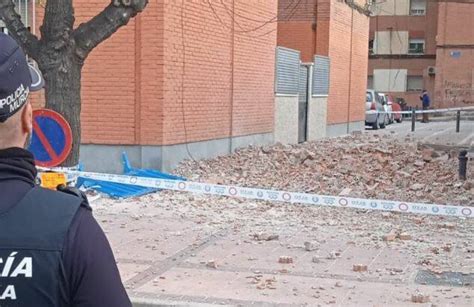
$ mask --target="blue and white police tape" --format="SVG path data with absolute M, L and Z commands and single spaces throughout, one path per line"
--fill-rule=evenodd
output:
M 64 172 L 68 175 L 115 183 L 125 184 L 167 190 L 179 191 L 210 195 L 244 198 L 248 199 L 270 201 L 276 201 L 288 203 L 297 203 L 311 205 L 347 208 L 378 210 L 406 213 L 428 214 L 432 215 L 460 217 L 470 218 L 474 217 L 474 207 L 430 204 L 405 202 L 397 201 L 377 200 L 337 196 L 333 196 L 265 189 L 223 185 L 195 182 L 152 178 L 132 176 L 109 174 L 65 170 Z
M 435 109 L 421 110 L 417 110 L 416 109 L 415 114 L 431 113 L 445 113 L 449 112 L 466 111 L 474 111 L 474 107 L 460 107 L 458 108 L 453 108 Z M 369 110 L 365 112 L 367 113 L 365 114 L 411 114 L 414 112 L 410 111 L 385 111 Z

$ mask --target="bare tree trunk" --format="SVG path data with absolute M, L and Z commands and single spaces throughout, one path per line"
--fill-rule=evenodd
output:
M 40 64 L 40 69 L 42 70 L 47 86 L 45 89 L 46 103 L 46 108 L 51 109 L 63 115 L 70 125 L 73 133 L 73 145 L 71 153 L 64 163 L 64 166 L 73 166 L 78 164 L 79 160 L 79 154 L 81 135 L 81 125 L 80 121 L 81 107 L 81 75 L 82 65 L 81 65 L 70 60 L 73 56 L 66 53 L 60 66 L 42 68 Z
M 63 115 L 70 125 L 73 135 L 73 145 L 71 153 L 63 164 L 65 166 L 76 166 L 79 162 L 79 154 L 81 135 L 80 115 L 81 113 L 81 72 L 83 60 L 75 54 L 75 42 L 71 36 L 73 29 L 74 19 L 74 10 L 72 4 L 72 0 L 48 0 L 45 10 L 45 16 L 41 31 L 44 48 L 37 59 L 39 67 L 43 74 L 45 81 L 46 108 L 51 109 Z

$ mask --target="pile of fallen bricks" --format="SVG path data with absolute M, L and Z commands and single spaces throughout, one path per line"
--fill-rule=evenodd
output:
M 437 151 L 428 148 L 424 148 L 409 140 L 400 140 L 386 135 L 382 136 L 362 134 L 295 145 L 286 145 L 278 144 L 273 146 L 251 147 L 239 150 L 234 154 L 203 161 L 184 161 L 176 171 L 190 180 L 214 183 L 266 188 L 331 195 L 344 195 L 357 197 L 458 205 L 474 205 L 474 166 L 468 167 L 468 180 L 462 181 L 458 179 L 458 151 Z

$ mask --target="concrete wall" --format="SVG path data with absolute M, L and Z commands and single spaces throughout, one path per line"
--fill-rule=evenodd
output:
M 283 96 L 277 95 L 275 98 L 275 115 L 274 138 L 275 142 L 280 142 L 284 144 L 294 144 L 298 143 L 298 124 L 299 118 L 298 109 L 299 107 L 298 96 Z
M 123 173 L 122 156 L 122 152 L 126 152 L 133 167 L 157 169 L 166 172 L 171 172 L 182 161 L 186 159 L 202 159 L 213 158 L 220 155 L 228 154 L 234 151 L 238 148 L 253 145 L 273 144 L 273 133 L 267 133 L 235 137 L 231 139 L 227 138 L 205 141 L 189 143 L 187 146 L 184 144 L 164 146 L 120 145 L 98 145 L 86 144 L 81 146 L 80 157 L 86 171 L 90 171 L 112 173 Z
M 321 96 L 313 96 L 310 100 L 308 106 L 308 115 L 307 136 L 307 140 L 311 141 L 326 137 L 327 119 L 327 102 L 328 98 Z
M 329 137 L 335 137 L 344 135 L 349 134 L 355 131 L 361 131 L 365 130 L 365 122 L 363 121 L 357 121 L 359 122 L 355 122 L 336 124 L 328 125 L 327 127 L 327 131 L 326 136 Z
M 374 89 L 384 92 L 406 92 L 407 73 L 407 69 L 374 69 Z
M 383 54 L 408 54 L 409 38 L 409 31 L 375 31 L 374 50 L 374 54 L 382 55 Z
M 387 0 L 383 1 L 377 1 L 376 7 L 377 6 L 375 13 L 382 16 L 385 15 L 409 15 L 410 9 L 410 0 Z

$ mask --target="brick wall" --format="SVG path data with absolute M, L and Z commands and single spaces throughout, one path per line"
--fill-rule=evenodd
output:
M 163 116 L 164 131 L 163 144 L 172 144 L 250 134 L 273 132 L 273 93 L 276 34 L 276 23 L 270 23 L 261 27 L 265 22 L 275 17 L 277 13 L 276 1 L 235 1 L 234 8 L 231 0 L 227 0 L 223 3 L 212 2 L 212 8 L 204 1 L 186 1 L 186 6 L 183 12 L 181 1 L 167 1 L 164 8 L 165 22 L 165 70 Z M 235 12 L 235 24 L 232 23 L 232 12 Z M 185 16 L 183 25 L 181 22 L 181 14 Z
M 274 19 L 278 6 L 277 0 L 263 0 L 259 1 L 237 0 L 235 4 L 235 11 L 241 16 L 246 16 L 258 21 L 254 22 L 236 16 L 235 20 L 242 26 L 242 31 L 259 27 L 263 21 L 274 20 L 268 25 L 255 32 L 247 33 L 239 33 L 235 34 L 234 61 L 234 96 L 233 135 L 244 135 L 258 133 L 273 133 L 274 121 L 274 96 L 275 62 L 277 31 L 277 24 Z
M 316 46 L 316 23 L 317 19 L 315 13 L 317 10 L 317 4 L 318 0 L 301 1 L 297 2 L 290 0 L 278 0 L 278 37 L 277 42 L 278 46 L 282 46 L 301 51 L 301 58 L 303 62 L 312 62 Z
M 442 45 L 457 44 L 461 45 L 474 44 L 474 21 L 473 17 L 474 11 L 474 7 L 472 3 L 459 3 L 439 2 L 438 23 L 438 45 Z
M 282 46 L 293 49 L 301 51 L 301 60 L 304 62 L 312 62 L 312 59 L 315 53 L 316 39 L 316 33 L 313 27 L 313 22 L 309 21 L 286 21 L 278 23 L 278 33 L 279 33 L 277 42 L 278 46 Z
M 136 25 L 137 21 L 133 19 L 128 26 L 121 29 L 107 41 L 92 51 L 83 69 L 82 86 L 82 143 L 117 144 L 134 144 L 136 121 L 135 114 L 136 102 L 135 97 L 139 86 L 136 82 L 137 64 L 133 44 L 138 38 Z M 105 0 L 79 0 L 74 3 L 76 10 L 76 25 L 91 18 L 97 14 L 109 3 Z
M 316 29 L 316 41 L 317 39 L 315 54 L 327 56 L 329 55 L 329 41 L 330 33 L 331 11 L 331 0 L 318 0 L 316 14 L 316 20 L 317 24 Z
M 474 21 L 472 16 L 474 16 L 474 5 L 470 4 L 456 3 L 439 3 L 438 27 L 439 31 L 438 38 L 438 44 L 436 64 L 435 102 L 437 107 L 470 106 L 474 106 Z
M 237 0 L 211 1 L 215 14 L 207 1 L 185 0 L 184 11 L 179 0 L 151 0 L 145 11 L 92 52 L 84 67 L 82 81 L 82 105 L 83 143 L 104 144 L 135 144 L 150 145 L 173 144 L 252 134 L 273 132 L 273 91 L 276 36 L 276 22 L 271 22 L 262 26 L 263 22 L 270 20 L 277 15 L 277 0 L 255 1 Z M 76 25 L 91 18 L 110 2 L 106 0 L 75 0 Z M 35 108 L 44 105 L 44 96 L 41 92 L 33 97 Z M 38 7 L 38 24 L 40 24 L 44 8 Z M 235 12 L 235 26 L 231 25 L 233 12 Z
M 333 124 L 358 121 L 364 120 L 365 116 L 365 105 L 364 105 L 367 80 L 369 21 L 368 17 L 352 9 L 344 3 L 339 1 L 331 3 L 331 9 L 329 33 L 329 56 L 331 59 L 331 72 L 330 87 L 328 101 L 328 124 Z

